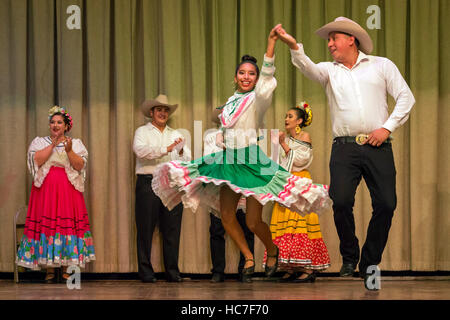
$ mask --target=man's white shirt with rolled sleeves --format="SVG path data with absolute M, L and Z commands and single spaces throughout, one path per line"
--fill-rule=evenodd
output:
M 136 174 L 152 174 L 157 166 L 162 163 L 174 160 L 190 161 L 191 157 L 189 148 L 185 145 L 183 147 L 183 153 L 181 156 L 175 149 L 169 153 L 166 148 L 179 138 L 184 138 L 181 133 L 176 130 L 166 126 L 162 132 L 150 122 L 136 129 L 133 144 L 133 150 L 136 156 Z
M 331 114 L 333 137 L 346 136 L 355 136 L 361 133 L 368 134 L 374 130 L 382 127 L 392 132 L 407 121 L 411 109 L 415 102 L 412 92 L 396 66 L 393 62 L 386 58 L 382 57 L 367 55 L 360 51 L 355 65 L 350 69 L 338 62 L 322 62 L 315 64 L 304 52 L 303 45 L 298 43 L 299 49 L 290 51 L 292 62 L 308 78 L 318 82 L 324 87 L 327 96 Z M 387 92 L 395 99 L 396 104 L 392 113 L 388 114 Z

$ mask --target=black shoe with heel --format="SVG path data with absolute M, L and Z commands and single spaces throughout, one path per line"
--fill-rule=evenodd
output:
M 282 283 L 291 282 L 296 279 L 297 275 L 297 273 L 295 272 L 293 273 L 287 273 L 284 275 L 288 275 L 290 276 L 286 276 L 279 279 L 279 282 L 284 282 Z
M 268 277 L 272 277 L 276 272 L 278 267 L 278 263 L 279 249 L 280 248 L 276 247 L 276 255 L 268 255 L 267 253 L 267 259 L 265 267 L 265 275 Z M 269 267 L 267 264 L 268 260 L 268 258 L 275 258 L 276 256 L 276 260 L 273 266 Z
M 304 278 L 297 278 L 292 281 L 292 282 L 297 283 L 307 283 L 309 282 L 314 283 L 316 279 L 316 274 L 315 272 L 311 272 L 313 273 L 308 274 L 308 276 Z
M 249 267 L 245 268 L 242 269 L 241 277 L 241 281 L 245 283 L 251 283 L 252 281 L 252 276 L 254 272 L 255 268 L 255 264 L 253 259 L 246 259 L 246 263 L 248 261 L 252 261 L 253 263 L 253 265 Z

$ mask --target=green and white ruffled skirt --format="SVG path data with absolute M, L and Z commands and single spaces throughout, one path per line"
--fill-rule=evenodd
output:
M 247 197 L 252 196 L 264 205 L 270 201 L 275 201 L 293 211 L 303 214 L 314 212 L 318 214 L 330 208 L 331 202 L 328 193 L 328 186 L 314 183 L 309 179 L 293 175 L 267 157 L 263 151 L 256 144 L 244 148 L 236 149 L 228 149 L 187 162 L 179 161 L 171 161 L 159 165 L 153 174 L 152 187 L 165 206 L 170 210 L 182 201 L 185 208 L 189 208 L 195 212 L 200 205 L 205 205 L 220 212 L 220 187 L 226 185 L 235 192 Z

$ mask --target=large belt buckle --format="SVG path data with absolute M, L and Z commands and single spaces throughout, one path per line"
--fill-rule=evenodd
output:
M 368 135 L 366 134 L 360 134 L 355 137 L 356 144 L 357 143 L 359 145 L 363 145 L 368 138 Z

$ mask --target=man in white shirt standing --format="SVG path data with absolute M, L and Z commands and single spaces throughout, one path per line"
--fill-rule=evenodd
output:
M 135 208 L 137 235 L 138 271 L 140 279 L 144 282 L 156 282 L 151 262 L 152 236 L 157 223 L 163 237 L 163 257 L 166 277 L 169 282 L 182 282 L 178 266 L 179 243 L 183 208 L 181 203 L 170 211 L 163 205 L 160 199 L 154 192 L 152 188 L 152 175 L 155 167 L 161 163 L 173 160 L 190 161 L 190 151 L 184 144 L 183 136 L 177 131 L 166 125 L 170 116 L 179 105 L 169 105 L 166 95 L 160 95 L 153 100 L 145 100 L 141 106 L 141 110 L 145 116 L 151 118 L 150 122 L 138 128 L 135 133 L 133 145 L 133 150 L 136 155 L 136 175 L 137 173 Z
M 343 264 L 340 272 L 341 276 L 352 276 L 358 264 L 360 276 L 364 278 L 365 287 L 370 290 L 377 290 L 379 286 L 368 286 L 369 274 L 366 268 L 379 265 L 387 241 L 393 215 L 396 205 L 396 173 L 392 150 L 390 134 L 406 122 L 415 100 L 410 89 L 394 63 L 387 58 L 369 55 L 373 48 L 372 40 L 368 34 L 359 24 L 345 17 L 339 17 L 317 30 L 316 34 L 328 41 L 328 49 L 334 61 L 315 64 L 304 52 L 303 45 L 299 43 L 281 27 L 278 30 L 279 38 L 290 47 L 292 62 L 309 79 L 319 82 L 325 90 L 331 114 L 333 141 L 330 163 L 330 196 L 333 200 L 334 220 L 340 240 L 340 251 L 343 258 Z M 353 213 L 354 197 L 362 177 L 366 181 L 372 199 L 373 213 L 368 227 L 366 239 L 360 254 L 358 240 L 355 234 L 355 226 Z M 389 115 L 387 101 L 387 92 L 396 100 L 394 111 Z

